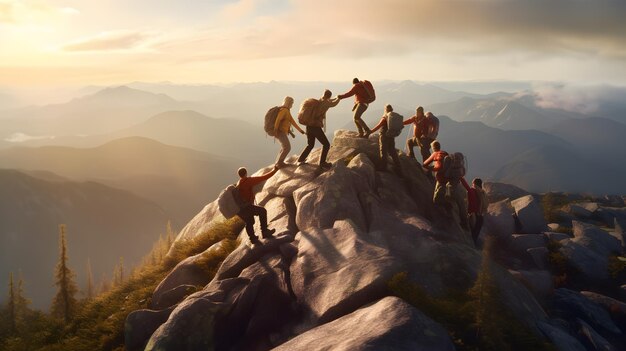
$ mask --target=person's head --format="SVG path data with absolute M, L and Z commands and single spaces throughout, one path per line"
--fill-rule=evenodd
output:
M 441 146 L 439 142 L 436 140 L 431 143 L 432 150 L 433 149 L 435 151 L 439 151 L 441 150 Z
M 422 106 L 418 106 L 416 109 L 416 116 L 419 117 L 423 117 L 424 115 L 424 108 Z
M 288 96 L 287 95 L 284 99 L 283 106 L 289 108 L 291 108 L 293 106 L 294 100 L 292 97 Z
M 245 178 L 247 175 L 247 169 L 244 167 L 240 167 L 237 172 L 240 178 Z
M 359 83 L 359 79 L 357 78 L 353 78 L 353 84 L 355 84 Z
M 477 188 L 481 188 L 482 190 L 482 185 L 483 183 L 481 178 L 474 178 L 472 182 L 472 185 Z
M 332 96 L 332 92 L 330 90 L 326 89 L 324 92 L 323 97 L 324 99 L 328 99 Z
M 393 110 L 393 109 L 392 105 L 388 104 L 386 104 L 384 109 L 386 113 L 387 112 L 392 112 Z

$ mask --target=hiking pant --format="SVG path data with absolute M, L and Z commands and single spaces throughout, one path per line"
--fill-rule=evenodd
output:
M 407 142 L 407 147 L 409 151 L 409 156 L 415 158 L 415 154 L 413 150 L 415 146 L 419 146 L 422 158 L 422 162 L 429 158 L 431 154 L 430 150 L 431 148 L 430 143 L 434 140 L 429 138 L 423 138 L 411 137 Z
M 364 132 L 370 133 L 370 129 L 361 117 L 368 107 L 368 104 L 362 103 L 356 103 L 353 109 L 354 113 L 354 121 L 358 131 L 360 135 L 365 133 Z
M 382 134 L 381 134 L 379 139 L 380 157 L 381 167 L 386 170 L 387 164 L 387 159 L 390 155 L 393 161 L 395 170 L 398 175 L 402 175 L 400 163 L 398 154 L 395 147 L 395 137 L 388 137 Z
M 448 189 L 447 190 L 449 194 L 451 202 L 457 206 L 459 212 L 460 224 L 463 227 L 467 227 L 467 210 L 465 196 L 464 197 L 462 186 L 460 185 L 460 181 L 456 180 L 457 181 L 449 181 L 447 184 Z
M 476 246 L 480 231 L 481 231 L 484 219 L 483 215 L 478 214 L 474 213 L 472 213 L 468 215 L 469 223 L 473 240 Z
M 315 143 L 316 138 L 322 145 L 322 150 L 319 163 L 321 165 L 325 163 L 330 148 L 330 144 L 322 128 L 320 127 L 316 127 L 306 126 L 306 130 L 307 140 L 308 144 L 302 152 L 297 162 L 304 162 L 313 148 Z
M 439 180 L 437 180 L 435 186 L 435 188 L 433 196 L 433 203 L 438 204 L 442 204 L 445 202 L 446 196 L 446 183 Z
M 276 164 L 280 164 L 284 163 L 285 158 L 286 158 L 291 150 L 291 145 L 289 139 L 288 133 L 278 132 L 275 137 L 276 137 L 281 145 L 281 149 L 276 160 Z
M 267 231 L 268 227 L 267 218 L 267 212 L 265 208 L 259 206 L 253 205 L 248 205 L 239 210 L 238 216 L 245 222 L 246 226 L 245 226 L 248 236 L 252 239 L 256 238 L 254 231 L 254 216 L 258 216 L 260 222 L 261 228 L 263 232 Z

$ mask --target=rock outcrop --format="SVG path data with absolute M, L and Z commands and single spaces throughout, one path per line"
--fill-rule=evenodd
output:
M 404 177 L 376 170 L 378 151 L 376 138 L 357 138 L 354 132 L 337 131 L 329 155 L 333 167 L 324 173 L 310 164 L 287 166 L 259 187 L 255 202 L 267 208 L 270 227 L 277 228 L 276 238 L 263 240 L 261 245 L 250 246 L 245 233 L 240 235 L 241 244 L 223 262 L 213 278 L 196 269 L 196 258 L 191 256 L 177 265 L 155 290 L 150 307 L 160 311 L 142 310 L 133 312 L 127 323 L 126 337 L 128 349 L 165 350 L 203 349 L 228 350 L 382 350 L 454 350 L 454 345 L 446 329 L 421 311 L 392 295 L 388 284 L 397 273 L 405 272 L 407 279 L 432 297 L 442 297 L 451 291 L 467 291 L 475 282 L 481 267 L 481 252 L 475 248 L 470 236 L 458 224 L 458 211 L 449 212 L 432 204 L 433 184 L 416 160 L 400 155 Z M 507 199 L 490 205 L 484 233 L 503 239 L 520 264 L 531 267 L 504 267 L 492 262 L 491 272 L 503 306 L 535 335 L 552 341 L 560 348 L 580 349 L 576 337 L 549 323 L 549 318 L 536 296 L 543 301 L 552 294 L 553 284 L 547 269 L 549 236 L 542 233 L 547 227 L 536 199 L 524 193 L 522 198 L 512 202 Z M 193 239 L 223 219 L 214 202 L 204 208 L 179 234 L 177 242 Z M 599 255 L 586 238 L 601 235 L 601 247 L 614 250 L 616 238 L 593 231 L 573 238 L 552 234 L 563 244 L 562 251 L 572 244 Z M 616 327 L 605 320 L 599 324 L 590 315 L 611 318 L 599 307 L 591 312 L 574 315 L 602 331 L 614 332 Z M 590 309 L 578 297 L 563 293 L 560 306 Z M 517 235 L 516 217 L 529 234 Z M 310 156 L 311 164 L 320 155 L 316 149 Z M 137 322 L 146 320 L 146 328 L 137 328 Z M 198 291 L 189 294 L 194 286 L 200 286 Z

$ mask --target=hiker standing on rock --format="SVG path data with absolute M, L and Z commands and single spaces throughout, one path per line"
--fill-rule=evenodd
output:
M 416 110 L 416 114 L 403 122 L 403 125 L 408 125 L 413 124 L 413 137 L 407 140 L 406 146 L 408 150 L 408 156 L 415 159 L 415 154 L 413 150 L 414 147 L 420 145 L 420 151 L 424 162 L 430 155 L 430 145 L 428 145 L 427 154 L 424 153 L 424 148 L 422 148 L 420 141 L 424 142 L 426 141 L 424 137 L 425 133 L 424 126 L 425 126 L 424 119 L 425 119 L 424 110 L 422 106 L 418 106 Z M 432 142 L 432 140 L 428 143 Z
M 435 177 L 436 181 L 435 188 L 433 196 L 433 202 L 436 204 L 441 204 L 445 200 L 446 186 L 447 180 L 445 177 L 443 170 L 443 164 L 444 158 L 449 154 L 446 152 L 441 150 L 441 146 L 439 142 L 435 140 L 431 144 L 432 149 L 434 151 L 428 159 L 423 162 L 423 166 L 427 172 L 431 170 L 435 172 Z M 427 167 L 432 163 L 434 164 L 432 168 Z
M 361 82 L 358 78 L 353 78 L 353 86 L 350 91 L 349 91 L 344 94 L 338 95 L 339 100 L 355 95 L 355 103 L 352 110 L 354 113 L 354 121 L 360 137 L 367 138 L 372 133 L 367 125 L 362 118 L 363 113 L 367 110 L 369 104 L 375 100 L 375 92 L 372 85 L 369 81 L 365 80 Z
M 275 231 L 275 229 L 268 229 L 267 212 L 263 207 L 254 205 L 254 196 L 253 187 L 258 184 L 270 178 L 278 171 L 278 167 L 276 165 L 273 170 L 263 175 L 254 177 L 248 177 L 246 168 L 242 167 L 238 169 L 238 174 L 240 178 L 238 182 L 237 187 L 242 204 L 240 211 L 237 215 L 246 223 L 246 231 L 252 244 L 256 244 L 261 243 L 254 232 L 254 216 L 258 216 L 259 218 L 263 238 L 271 238 Z
M 381 129 L 379 140 L 380 158 L 380 165 L 385 171 L 387 168 L 387 159 L 390 155 L 394 164 L 394 171 L 400 176 L 402 176 L 402 172 L 398 155 L 398 153 L 395 147 L 395 139 L 401 132 L 403 128 L 403 117 L 397 113 L 393 111 L 393 107 L 388 104 L 385 107 L 385 112 L 380 121 L 370 132 L 373 133 Z
M 475 245 L 477 245 L 478 238 L 483 224 L 484 216 L 487 212 L 488 208 L 488 200 L 485 192 L 482 187 L 482 179 L 478 178 L 473 179 L 471 188 L 467 183 L 465 179 L 461 177 L 461 183 L 467 191 L 467 207 L 468 219 L 471 232 Z
M 304 164 L 309 154 L 312 150 L 315 144 L 316 138 L 322 145 L 322 150 L 319 163 L 320 168 L 330 168 L 331 164 L 326 161 L 330 146 L 330 144 L 325 134 L 323 129 L 326 117 L 326 112 L 331 108 L 336 106 L 340 102 L 340 98 L 331 99 L 332 93 L 330 90 L 326 89 L 321 99 L 308 99 L 303 104 L 298 117 L 300 123 L 306 125 L 307 145 L 301 154 L 298 160 L 299 164 Z M 308 102 L 310 107 L 311 111 L 304 110 Z
M 274 135 L 276 139 L 278 139 L 281 145 L 281 149 L 276 160 L 276 167 L 281 168 L 287 165 L 284 161 L 291 149 L 291 145 L 289 139 L 288 134 L 295 138 L 295 135 L 291 132 L 290 127 L 292 126 L 298 130 L 301 134 L 305 134 L 304 129 L 303 131 L 294 120 L 290 112 L 294 102 L 293 97 L 287 96 L 277 115 L 274 127 Z

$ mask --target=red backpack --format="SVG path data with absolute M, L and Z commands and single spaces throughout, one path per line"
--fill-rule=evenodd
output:
M 367 80 L 363 80 L 362 83 L 368 96 L 367 97 L 366 101 L 362 101 L 365 103 L 369 103 L 367 104 L 374 102 L 376 99 L 375 91 L 373 86 L 371 82 Z

